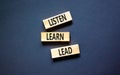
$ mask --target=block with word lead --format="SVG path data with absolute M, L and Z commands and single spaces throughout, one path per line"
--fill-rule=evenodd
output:
M 70 11 L 68 11 L 57 15 L 43 20 L 43 23 L 45 27 L 45 29 L 48 29 L 59 25 L 67 22 L 72 21 L 72 17 L 70 13 Z
M 51 55 L 53 59 L 56 58 L 58 58 L 68 56 L 79 54 L 80 54 L 80 52 L 79 45 L 77 44 L 73 45 L 72 45 L 60 47 L 51 49 Z
M 69 42 L 70 40 L 70 32 L 41 32 L 41 41 L 44 42 Z

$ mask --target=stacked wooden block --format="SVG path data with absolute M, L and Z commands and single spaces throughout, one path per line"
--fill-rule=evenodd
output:
M 70 13 L 70 11 L 68 11 L 57 15 L 43 20 L 43 24 L 44 24 L 46 30 L 49 29 L 53 28 L 54 27 L 59 26 L 65 23 L 67 24 L 68 22 L 72 21 L 72 17 Z M 57 43 L 62 42 L 70 42 L 70 32 L 41 32 L 41 42 L 47 42 L 45 43 L 50 42 L 59 42 Z M 74 45 L 65 46 L 51 49 L 51 55 L 53 59 L 56 58 L 58 58 L 68 56 L 79 54 L 80 54 L 79 44 L 78 46 L 78 44 L 74 44 Z

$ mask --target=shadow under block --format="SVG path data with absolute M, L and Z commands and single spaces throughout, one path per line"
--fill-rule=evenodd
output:
M 70 11 L 68 11 L 57 15 L 43 20 L 43 23 L 45 27 L 45 29 L 49 29 L 59 25 L 63 24 L 67 22 L 72 21 L 72 17 L 70 13 Z
M 70 32 L 41 32 L 41 42 L 70 42 Z
M 51 53 L 52 59 L 57 58 L 68 56 L 79 54 L 80 54 L 79 44 L 78 46 L 78 44 L 74 44 L 74 45 L 65 46 L 51 49 Z

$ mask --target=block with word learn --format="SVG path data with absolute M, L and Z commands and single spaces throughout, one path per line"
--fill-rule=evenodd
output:
M 43 20 L 43 23 L 45 27 L 45 29 L 48 29 L 59 25 L 67 22 L 72 21 L 72 17 L 70 13 L 70 11 L 68 11 L 57 15 Z
M 70 32 L 41 32 L 41 41 L 44 42 L 69 42 L 70 40 Z
M 79 45 L 77 44 L 73 45 L 72 45 L 60 47 L 51 49 L 51 55 L 53 59 L 56 58 L 58 58 L 68 56 L 79 54 L 80 54 L 80 52 Z

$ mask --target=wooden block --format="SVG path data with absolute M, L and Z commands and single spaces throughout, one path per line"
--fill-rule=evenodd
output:
M 70 32 L 41 32 L 41 41 L 44 42 L 69 42 L 70 40 Z
M 43 23 L 45 27 L 45 29 L 48 29 L 59 25 L 67 22 L 72 21 L 72 17 L 70 13 L 70 11 L 68 11 L 57 15 L 43 20 Z
M 51 55 L 53 59 L 56 58 L 58 58 L 68 56 L 79 54 L 80 54 L 80 52 L 79 45 L 77 44 L 73 45 L 67 46 L 56 48 L 51 49 Z

